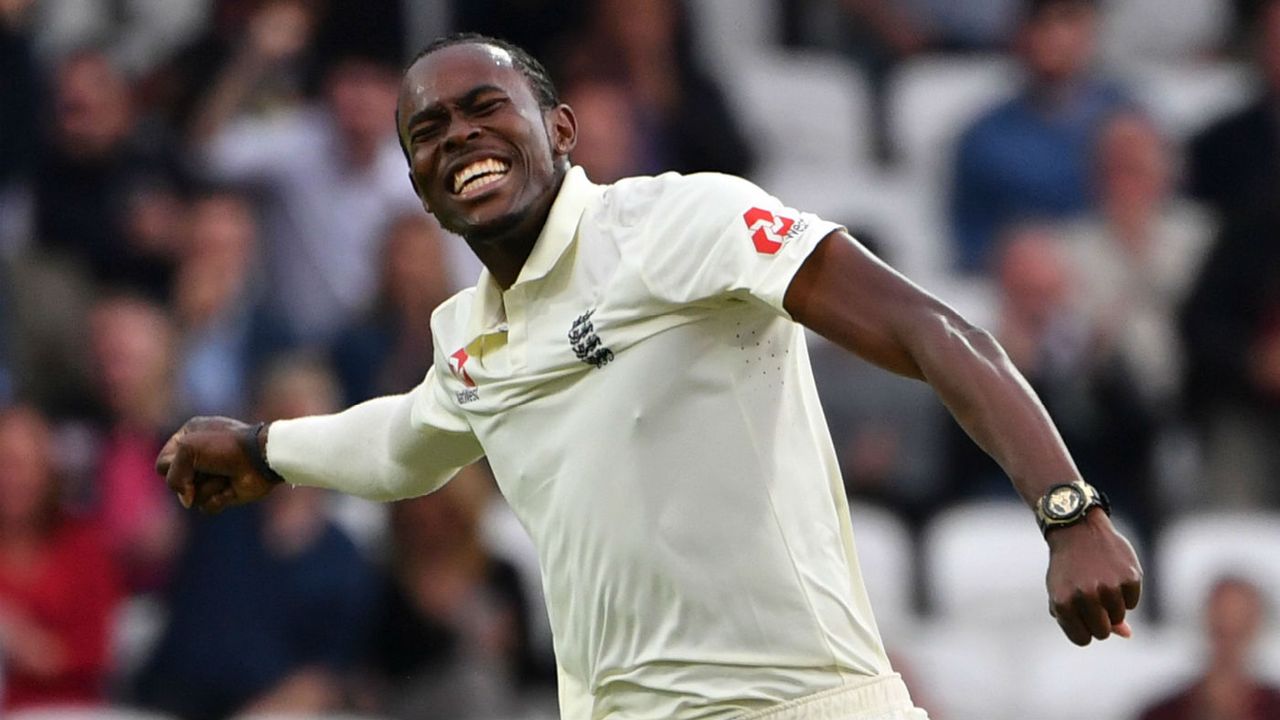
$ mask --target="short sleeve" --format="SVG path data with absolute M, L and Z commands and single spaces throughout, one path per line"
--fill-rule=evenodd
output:
M 705 173 L 687 176 L 669 174 L 639 182 L 628 189 L 620 185 L 616 211 L 621 224 L 634 224 L 638 231 L 630 234 L 624 255 L 639 265 L 639 272 L 651 292 L 661 301 L 682 304 L 734 297 L 754 297 L 785 316 L 783 299 L 792 279 L 819 241 L 842 226 L 787 206 L 749 181 L 726 175 Z

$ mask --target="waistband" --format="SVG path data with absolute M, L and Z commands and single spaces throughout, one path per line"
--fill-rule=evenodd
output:
M 790 701 L 742 716 L 739 720 L 855 720 L 859 718 L 871 718 L 890 713 L 904 713 L 902 717 L 927 719 L 923 711 L 914 708 L 908 691 L 899 674 L 892 673 L 841 686 Z

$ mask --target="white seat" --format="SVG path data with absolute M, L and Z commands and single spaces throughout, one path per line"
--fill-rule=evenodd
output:
M 1135 627 L 1135 635 L 1130 640 L 1116 637 L 1081 648 L 1073 644 L 1054 626 L 1023 633 L 1017 641 L 1017 655 L 1022 680 L 1014 683 L 1019 689 L 1016 717 L 1040 720 L 1131 720 L 1146 706 L 1189 682 L 1201 668 L 1195 631 L 1182 629 L 1161 631 L 1149 626 Z
M 1208 592 L 1217 580 L 1226 575 L 1240 576 L 1257 584 L 1272 607 L 1280 602 L 1280 513 L 1258 511 L 1234 513 L 1226 512 L 1207 513 L 1184 517 L 1171 523 L 1159 536 L 1156 567 L 1160 574 L 1162 603 L 1168 622 L 1198 627 Z
M 1103 8 L 1101 28 L 1101 43 L 1103 57 L 1112 65 L 1156 61 L 1175 61 L 1205 55 L 1220 46 L 1227 34 L 1233 13 L 1230 0 L 1179 0 L 1175 5 L 1166 0 L 1107 0 Z
M 1249 67 L 1238 63 L 1184 63 L 1147 64 L 1130 68 L 1122 75 L 1126 85 L 1174 140 L 1185 141 L 1217 119 L 1245 105 L 1255 95 L 1255 78 Z
M 1280 632 L 1277 627 L 1277 623 L 1274 617 L 1276 604 L 1273 597 L 1269 607 L 1271 613 L 1270 624 L 1260 634 L 1262 639 L 1256 651 L 1256 671 L 1259 677 L 1274 685 L 1280 685 Z
M 931 717 L 953 720 L 1014 720 L 1013 710 L 1017 703 L 1017 663 L 1003 634 L 1006 630 L 998 626 L 983 628 L 938 622 L 927 622 L 916 626 L 912 632 L 887 643 L 888 650 L 911 690 L 914 703 L 928 711 Z
M 776 30 L 780 25 L 776 0 L 690 0 L 687 4 L 692 28 L 696 41 L 695 46 L 701 54 L 700 59 L 716 71 L 717 77 L 726 78 L 735 71 L 740 60 L 777 47 L 779 39 Z
M 878 507 L 854 502 L 849 505 L 859 565 L 878 625 L 883 635 L 890 637 L 915 620 L 913 593 L 915 555 L 910 531 L 900 517 L 889 511 Z
M 957 138 L 979 115 L 1016 90 L 1019 74 L 1014 62 L 1003 56 L 974 57 L 926 56 L 904 63 L 892 78 L 889 93 L 889 123 L 892 142 L 909 171 L 933 189 L 945 187 Z
M 939 619 L 969 625 L 1027 626 L 1036 623 L 1051 623 L 1044 580 L 1048 557 L 1045 543 L 1029 510 L 1017 501 L 974 501 L 951 508 L 939 514 L 925 530 L 923 551 L 928 590 L 932 607 Z
M 838 55 L 822 53 L 760 51 L 738 60 L 732 74 L 725 75 L 726 89 L 761 159 L 761 174 L 768 174 L 778 168 L 797 167 L 819 175 L 865 165 L 870 155 L 870 100 L 864 77 L 856 67 Z

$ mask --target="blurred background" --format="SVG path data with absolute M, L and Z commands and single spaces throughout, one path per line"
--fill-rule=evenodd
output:
M 842 222 L 879 255 L 998 336 L 1048 406 L 1087 478 L 1108 492 L 1146 567 L 1147 583 L 1133 638 L 1074 648 L 1049 618 L 1043 584 L 1046 553 L 1029 511 L 922 384 L 889 377 L 814 338 L 812 357 L 852 503 L 856 540 L 882 634 L 919 702 L 938 720 L 1037 718 L 1258 720 L 1280 718 L 1280 638 L 1273 614 L 1280 597 L 1280 0 L 26 0 L 0 0 L 0 715 L 17 718 L 349 717 L 502 720 L 555 717 L 554 668 L 535 554 L 482 465 L 469 468 L 438 494 L 389 506 L 285 487 L 263 504 L 211 518 L 181 512 L 151 469 L 161 442 L 192 413 L 271 419 L 323 412 L 418 384 L 430 359 L 429 309 L 476 278 L 477 261 L 419 208 L 391 123 L 400 67 L 433 37 L 455 30 L 486 31 L 523 45 L 547 63 L 583 127 L 575 159 L 598 182 L 668 170 L 745 174 L 790 205 Z

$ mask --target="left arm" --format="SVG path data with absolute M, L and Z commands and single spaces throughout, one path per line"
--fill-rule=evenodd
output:
M 993 337 L 877 259 L 841 230 L 825 237 L 801 266 L 785 292 L 784 307 L 793 319 L 841 346 L 892 372 L 928 382 L 966 432 L 1001 465 L 1026 503 L 1031 506 L 1053 485 L 1080 479 L 1080 474 L 1042 404 Z M 1081 646 L 1116 633 L 1128 636 L 1129 629 L 1123 617 L 1138 601 L 1142 573 L 1131 545 L 1114 529 L 1105 513 L 1093 511 L 1081 524 L 1049 531 L 1050 562 L 1048 580 L 1051 610 L 1067 636 Z

